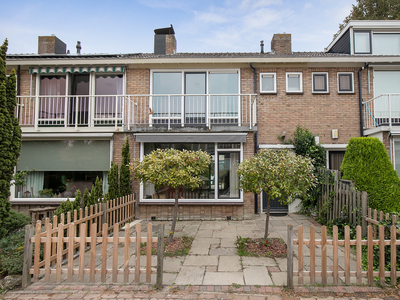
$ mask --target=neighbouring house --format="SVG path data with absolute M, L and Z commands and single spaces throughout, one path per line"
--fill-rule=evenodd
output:
M 66 45 L 55 36 L 39 37 L 38 54 L 8 54 L 6 67 L 17 71 L 18 116 L 23 132 L 23 144 L 17 170 L 34 170 L 29 173 L 26 185 L 13 187 L 10 200 L 14 208 L 24 212 L 33 207 L 55 205 L 68 197 L 73 198 L 77 189 L 90 189 L 97 176 L 107 183 L 107 174 L 111 161 L 121 164 L 121 147 L 129 136 L 131 158 L 140 158 L 155 149 L 171 147 L 192 150 L 202 149 L 212 156 L 212 164 L 204 176 L 204 185 L 194 191 L 183 189 L 179 191 L 180 204 L 179 217 L 183 219 L 244 219 L 262 211 L 264 207 L 262 199 L 238 189 L 237 165 L 244 159 L 248 158 L 261 148 L 278 148 L 289 147 L 278 140 L 277 135 L 290 135 L 298 124 L 304 125 L 317 135 L 327 154 L 327 167 L 338 170 L 349 138 L 362 135 L 377 136 L 384 142 L 395 165 L 400 146 L 396 139 L 396 126 L 400 120 L 398 105 L 400 72 L 400 21 L 351 21 L 323 52 L 292 52 L 291 34 L 274 34 L 271 43 L 271 52 L 264 52 L 263 42 L 259 53 L 178 53 L 174 27 L 155 29 L 154 53 L 118 54 L 81 54 L 81 43 L 76 44 L 77 54 L 68 54 Z M 172 217 L 174 192 L 169 188 L 131 182 L 138 201 L 137 216 L 143 219 L 162 219 Z M 274 203 L 274 212 L 287 211 L 287 207 Z M 52 194 L 43 195 L 43 189 L 52 189 Z

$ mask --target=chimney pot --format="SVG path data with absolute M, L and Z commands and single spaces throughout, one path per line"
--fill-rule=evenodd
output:
M 77 41 L 76 50 L 77 50 L 77 54 L 81 54 L 81 50 L 82 46 L 81 48 L 81 42 L 79 41 Z
M 261 49 L 261 53 L 264 53 L 264 42 L 262 39 L 260 42 Z

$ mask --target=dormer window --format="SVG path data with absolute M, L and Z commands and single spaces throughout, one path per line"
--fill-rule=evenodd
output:
M 354 33 L 354 53 L 357 54 L 371 54 L 371 46 L 370 48 L 371 43 L 371 39 L 370 32 L 368 31 L 357 31 L 355 32 Z
M 400 53 L 400 34 L 398 33 L 374 33 L 373 36 L 373 54 L 384 55 L 399 55 Z

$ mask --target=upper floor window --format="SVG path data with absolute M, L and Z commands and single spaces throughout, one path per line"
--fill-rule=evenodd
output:
M 371 52 L 371 46 L 370 48 L 371 42 L 370 44 L 371 39 L 370 32 L 368 31 L 357 31 L 355 32 L 354 33 L 354 53 L 357 54 L 370 54 Z
M 328 83 L 328 73 L 324 72 L 320 72 L 318 73 L 312 73 L 312 92 L 315 93 L 327 93 L 329 92 Z
M 400 34 L 396 33 L 390 34 L 392 33 L 374 33 L 373 36 L 373 54 L 384 55 L 390 55 L 394 54 L 396 55 L 400 54 Z
M 275 93 L 277 92 L 276 87 L 276 73 L 260 73 L 260 93 Z
M 338 75 L 338 93 L 354 93 L 354 88 L 353 73 L 351 72 L 339 72 Z
M 302 73 L 300 72 L 287 72 L 286 75 L 286 92 L 289 93 L 301 93 L 303 92 L 302 79 Z

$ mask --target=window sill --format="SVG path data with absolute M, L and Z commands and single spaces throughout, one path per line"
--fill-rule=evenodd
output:
M 191 206 L 196 205 L 208 206 L 225 205 L 229 205 L 242 206 L 245 204 L 242 202 L 181 202 L 179 203 L 180 207 L 182 205 L 188 206 L 187 205 Z M 172 202 L 141 202 L 139 201 L 138 205 L 157 205 L 168 206 L 172 206 L 176 203 Z
M 338 94 L 355 94 L 355 91 L 338 91 Z
M 303 94 L 303 91 L 286 91 L 286 94 Z

